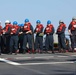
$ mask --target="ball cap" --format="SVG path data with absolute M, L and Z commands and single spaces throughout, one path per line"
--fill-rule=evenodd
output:
M 5 23 L 10 23 L 10 21 L 8 20 L 6 20 Z
M 72 20 L 76 20 L 76 16 L 75 15 L 72 19 Z
M 1 20 L 0 22 L 1 24 Z
M 65 23 L 61 20 L 59 20 L 59 23 Z

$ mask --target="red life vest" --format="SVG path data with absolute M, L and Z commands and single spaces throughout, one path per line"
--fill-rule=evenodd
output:
M 71 30 L 76 30 L 76 22 L 72 21 L 70 24 L 72 25 Z
M 2 33 L 5 32 L 7 32 L 10 26 L 11 29 L 12 25 L 13 24 L 7 24 L 3 30 L 2 29 Z
M 2 26 L 0 24 L 0 29 L 2 29 Z
M 23 30 L 26 31 L 32 30 L 30 29 L 31 23 L 27 23 L 29 24 L 24 24 Z
M 11 29 L 11 33 L 15 34 L 17 31 L 19 27 L 18 26 L 14 26 L 14 24 Z
M 41 24 L 39 25 L 37 25 L 36 28 L 36 32 L 40 32 L 43 27 L 43 25 Z
M 61 32 L 64 26 L 66 29 L 66 25 L 65 24 L 61 24 L 61 26 L 60 24 L 57 30 L 59 32 Z
M 7 32 L 9 28 L 9 23 L 7 26 L 6 24 L 4 31 Z
M 11 29 L 13 25 L 12 24 L 8 24 L 8 25 Z
M 53 25 L 51 24 L 49 26 L 48 24 L 46 28 L 45 29 L 46 34 L 47 33 L 51 33 L 52 31 Z
M 2 33 L 2 26 L 0 24 L 0 36 Z

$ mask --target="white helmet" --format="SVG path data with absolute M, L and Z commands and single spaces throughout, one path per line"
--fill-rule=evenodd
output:
M 0 20 L 0 24 L 1 26 L 1 22 Z
M 0 22 L 1 24 L 1 20 Z
M 73 17 L 72 20 L 76 20 L 76 17 Z
M 59 23 L 65 23 L 61 20 L 59 20 Z
M 10 23 L 10 21 L 8 20 L 6 20 L 5 23 Z

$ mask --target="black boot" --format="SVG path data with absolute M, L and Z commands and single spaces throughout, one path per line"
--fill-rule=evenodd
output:
M 12 55 L 12 52 L 7 53 L 10 55 Z
M 74 49 L 72 49 L 73 54 L 74 53 Z
M 32 54 L 32 50 L 31 48 L 29 54 Z
M 36 54 L 36 50 L 35 51 L 34 49 L 33 54 Z
M 55 53 L 53 49 L 52 51 L 53 55 Z
M 45 53 L 48 53 L 48 50 L 46 50 Z
M 23 50 L 23 54 L 26 54 L 26 50 Z
M 1 56 L 1 52 L 0 50 L 0 54 Z
M 1 48 L 0 50 L 0 56 L 1 54 Z
M 43 50 L 39 50 L 41 51 L 38 53 L 42 54 L 43 52 Z
M 19 52 L 19 50 L 16 50 L 15 53 L 16 56 Z
M 58 52 L 61 53 L 62 52 L 62 48 L 61 50 L 60 46 Z
M 66 53 L 66 51 L 67 50 L 63 49 L 63 53 Z

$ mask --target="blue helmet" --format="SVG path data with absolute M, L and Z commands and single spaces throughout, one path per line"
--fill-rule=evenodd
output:
M 21 24 L 21 26 L 24 26 L 24 24 Z
M 13 25 L 17 25 L 18 24 L 16 20 L 15 22 L 14 20 Z
M 29 19 L 25 19 L 25 23 L 29 22 Z
M 41 21 L 39 20 L 37 20 L 36 23 L 41 23 Z
M 51 24 L 51 21 L 49 20 L 48 19 L 47 24 Z
M 21 24 L 18 24 L 18 26 L 21 26 Z

